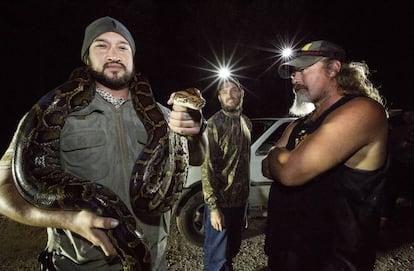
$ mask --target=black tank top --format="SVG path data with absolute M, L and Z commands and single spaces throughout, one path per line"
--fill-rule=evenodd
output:
M 365 171 L 352 169 L 340 164 L 302 186 L 294 187 L 286 187 L 277 182 L 273 182 L 269 198 L 269 222 L 266 239 L 265 249 L 268 254 L 279 253 L 286 254 L 286 250 L 295 252 L 297 259 L 296 265 L 305 267 L 307 265 L 317 266 L 321 270 L 359 270 L 372 270 L 375 260 L 375 250 L 384 185 L 387 165 L 375 171 Z M 313 122 L 308 121 L 307 117 L 299 119 L 289 138 L 287 149 L 292 150 L 305 137 L 318 129 L 327 116 L 334 110 L 355 97 L 356 96 L 345 96 L 334 104 Z M 278 221 L 274 221 L 274 217 L 278 217 Z

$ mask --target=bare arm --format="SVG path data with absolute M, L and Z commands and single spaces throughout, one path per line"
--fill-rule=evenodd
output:
M 307 136 L 293 151 L 288 151 L 283 148 L 277 147 L 271 150 L 267 158 L 269 176 L 278 180 L 285 185 L 295 186 L 303 184 L 340 163 L 344 163 L 350 167 L 365 170 L 374 170 L 380 167 L 384 162 L 386 158 L 386 146 L 387 122 L 384 111 L 378 104 L 365 98 L 356 98 L 342 106 L 329 115 L 320 127 L 315 132 Z
M 285 150 L 285 146 L 287 145 L 289 137 L 293 129 L 296 125 L 298 121 L 293 121 L 285 130 L 282 135 L 281 137 L 269 151 L 268 155 L 262 160 L 262 175 L 270 179 L 274 179 L 275 181 L 275 175 L 271 170 L 270 163 L 274 162 L 270 160 L 269 155 L 269 154 L 273 153 L 277 150 L 275 149 Z

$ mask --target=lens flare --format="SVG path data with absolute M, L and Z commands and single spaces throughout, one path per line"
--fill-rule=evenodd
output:
M 222 46 L 221 53 L 217 53 L 216 49 L 209 42 L 210 48 L 211 56 L 199 56 L 201 60 L 202 60 L 206 63 L 201 66 L 192 66 L 192 67 L 202 71 L 206 71 L 206 76 L 202 76 L 199 81 L 207 81 L 207 86 L 203 88 L 202 92 L 204 92 L 223 81 L 228 81 L 239 82 L 241 78 L 249 78 L 243 75 L 244 70 L 248 69 L 250 66 L 242 65 L 243 55 L 243 50 L 238 50 L 238 43 L 232 48 L 224 48 L 224 45 Z
M 231 72 L 228 68 L 224 67 L 224 68 L 219 69 L 218 74 L 219 77 L 224 80 L 229 78 L 231 76 Z

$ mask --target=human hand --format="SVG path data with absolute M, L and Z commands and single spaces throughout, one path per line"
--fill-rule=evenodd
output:
M 210 220 L 211 224 L 215 230 L 220 231 L 222 231 L 224 226 L 224 218 L 222 212 L 218 209 L 216 210 L 210 211 Z
M 107 217 L 101 217 L 87 211 L 81 211 L 79 212 L 68 212 L 68 216 L 66 220 L 67 225 L 66 227 L 67 229 L 80 235 L 89 241 L 95 246 L 100 247 L 106 256 L 110 257 L 114 257 L 118 254 L 106 233 L 103 229 L 112 229 L 119 225 L 119 221 L 115 219 Z
M 166 104 L 172 105 L 172 111 L 170 112 L 169 125 L 173 131 L 182 135 L 195 135 L 199 134 L 204 120 L 202 116 L 201 109 L 205 106 L 205 101 L 201 94 L 199 90 L 194 88 L 183 90 L 172 93 Z

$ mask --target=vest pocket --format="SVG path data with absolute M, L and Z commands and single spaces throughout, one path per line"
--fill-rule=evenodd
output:
M 82 178 L 95 181 L 101 179 L 108 174 L 108 171 L 110 167 L 107 159 L 108 155 L 107 154 L 106 141 L 104 131 L 98 131 L 94 130 L 92 131 L 83 130 L 83 131 L 70 133 L 61 139 L 61 158 L 62 167 L 65 171 Z

